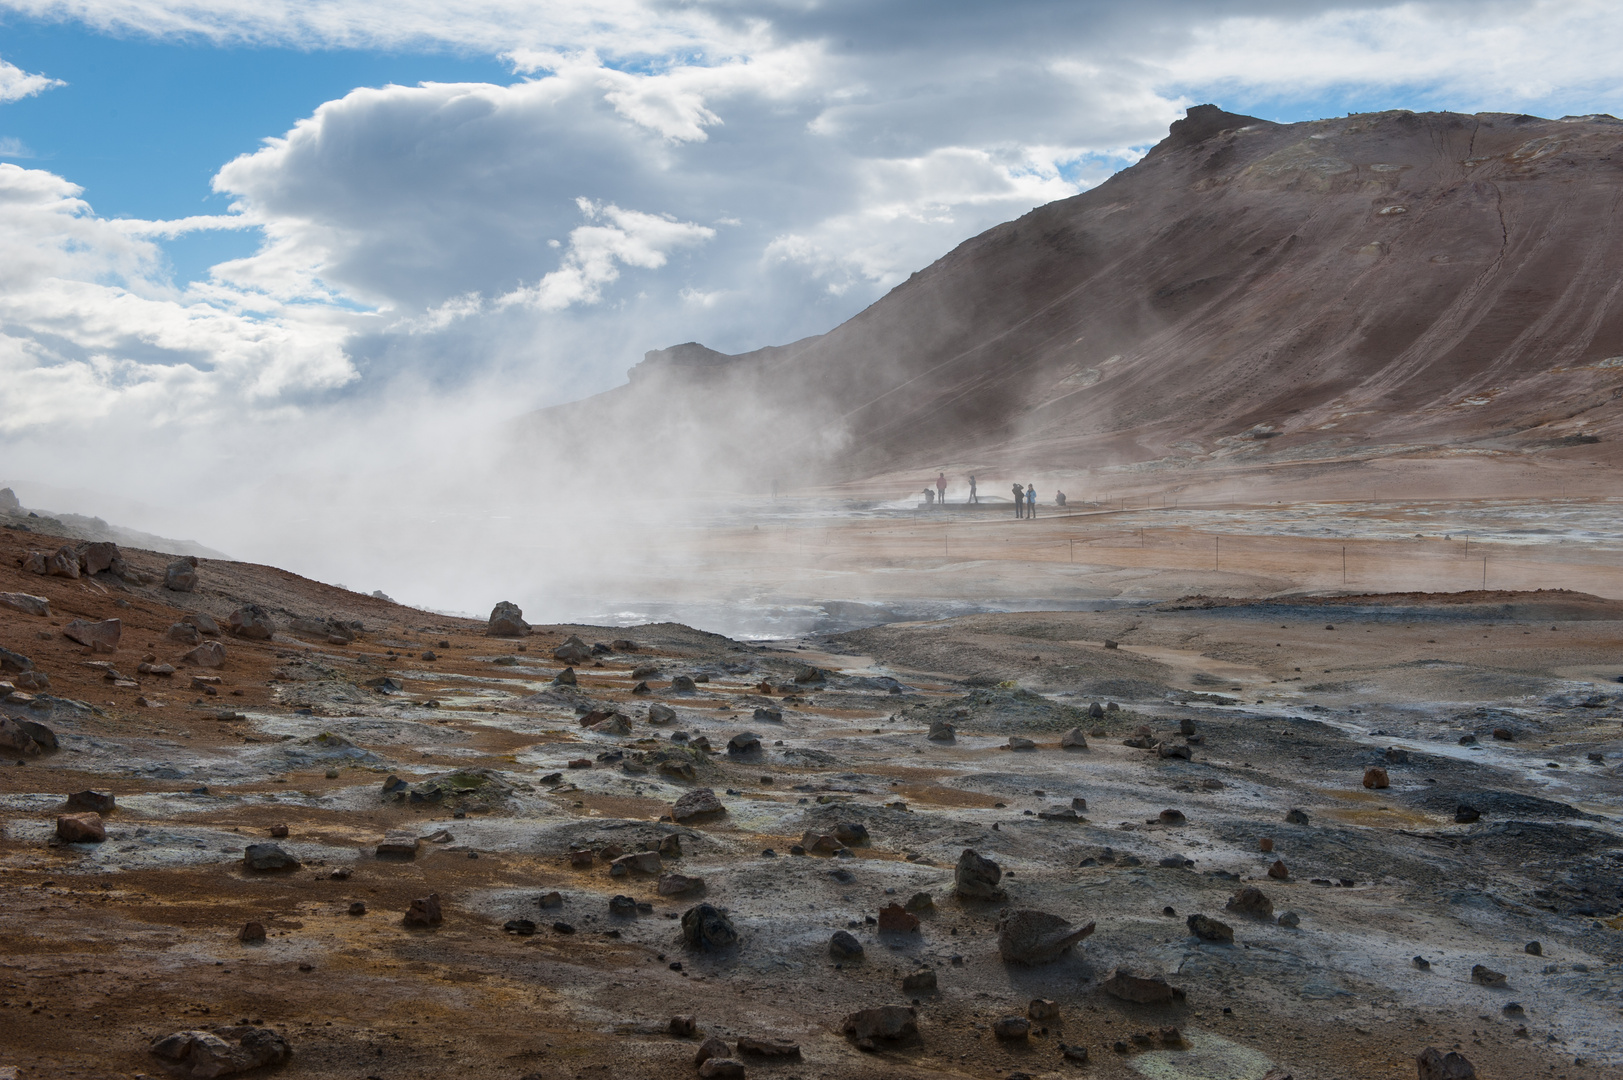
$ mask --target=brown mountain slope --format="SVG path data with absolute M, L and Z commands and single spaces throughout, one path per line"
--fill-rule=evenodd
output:
M 1470 447 L 1486 459 L 1595 452 L 1618 431 L 1623 378 L 1623 123 L 1607 116 L 1548 120 L 1516 115 L 1389 112 L 1282 126 L 1200 105 L 1139 163 L 1085 194 L 1049 205 L 971 239 L 826 336 L 730 358 L 693 345 L 651 354 L 630 386 L 540 415 L 537 430 L 579 437 L 602 424 L 632 424 L 653 438 L 665 461 L 703 469 L 735 464 L 747 473 L 856 478 L 956 462 L 1068 468 L 1156 461 L 1174 465 L 1309 462 Z

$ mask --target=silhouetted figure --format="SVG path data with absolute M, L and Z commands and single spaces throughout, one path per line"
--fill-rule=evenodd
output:
M 779 481 L 775 476 L 771 482 L 771 492 L 773 501 L 777 500 L 779 496 Z
M 944 506 L 945 502 L 945 494 L 947 486 L 947 482 L 943 471 L 938 476 L 936 482 L 937 498 Z
M 1057 506 L 1062 507 L 1066 506 L 1066 494 L 1062 491 L 1057 491 L 1055 500 Z
M 968 477 L 969 487 L 969 501 L 972 505 L 978 503 L 978 497 L 976 487 L 976 477 L 972 474 Z
M 1025 493 L 1025 497 L 1027 513 L 1028 518 L 1035 519 L 1036 515 L 1036 491 L 1033 484 L 1028 484 Z
M 1024 490 L 1020 484 L 1016 483 L 1012 486 L 1016 519 L 1024 517 Z
M 935 502 L 935 491 L 928 487 L 923 489 L 926 505 L 933 506 Z

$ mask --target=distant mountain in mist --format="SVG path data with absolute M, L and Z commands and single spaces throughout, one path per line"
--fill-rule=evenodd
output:
M 1286 125 L 1198 105 L 1139 163 L 1084 194 L 1045 206 L 969 240 L 827 335 L 731 357 L 692 343 L 649 353 L 627 386 L 529 418 L 530 436 L 582 447 L 601 460 L 759 486 L 771 477 L 838 480 L 953 467 L 1062 469 L 1140 463 L 1147 468 L 1344 463 L 1381 455 L 1476 454 L 1483 462 L 1540 456 L 1609 457 L 1623 420 L 1623 123 L 1606 115 L 1547 120 L 1523 115 L 1389 112 Z

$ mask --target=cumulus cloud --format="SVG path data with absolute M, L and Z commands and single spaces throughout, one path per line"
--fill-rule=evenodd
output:
M 40 93 L 48 89 L 65 85 L 63 81 L 40 74 L 28 73 L 8 62 L 0 59 L 0 104 L 17 101 Z

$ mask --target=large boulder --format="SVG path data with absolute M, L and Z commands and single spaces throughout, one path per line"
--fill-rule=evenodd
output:
M 168 590 L 188 593 L 194 591 L 198 583 L 197 567 L 198 559 L 188 556 L 171 563 L 165 570 L 163 586 Z
M 842 1023 L 842 1033 L 858 1042 L 895 1041 L 917 1037 L 916 1009 L 908 1006 L 885 1005 L 860 1010 L 846 1015 Z
M 24 655 L 0 647 L 0 672 L 22 673 L 32 670 L 33 664 L 30 658 Z
M 1269 918 L 1273 914 L 1274 906 L 1270 898 L 1255 886 L 1246 886 L 1229 898 L 1225 906 L 1226 910 L 1256 918 Z
M 1003 916 L 998 923 L 998 947 L 1001 958 L 1006 962 L 1034 965 L 1048 963 L 1057 959 L 1074 944 L 1091 934 L 1095 928 L 1093 921 L 1079 928 L 1062 917 L 1034 909 L 1017 909 Z
M 1185 997 L 1184 991 L 1169 984 L 1163 975 L 1140 976 L 1126 969 L 1116 968 L 1100 985 L 1108 994 L 1119 999 L 1141 1004 L 1158 1004 L 1181 1000 Z
M 212 1031 L 183 1030 L 156 1040 L 150 1048 L 152 1054 L 185 1070 L 184 1075 L 206 1080 L 282 1063 L 292 1054 L 286 1039 L 273 1029 L 242 1025 L 216 1028 Z
M 407 927 L 432 927 L 440 925 L 443 921 L 443 909 L 437 892 L 424 897 L 412 899 L 402 920 Z
M 81 576 L 79 554 L 73 547 L 64 545 L 46 559 L 46 574 L 72 579 L 77 579 Z
M 8 755 L 37 756 L 57 747 L 55 734 L 37 722 L 8 717 L 0 716 L 0 752 Z
M 59 815 L 56 822 L 56 837 L 64 843 L 99 843 L 105 841 L 106 835 L 103 821 L 100 815 L 95 812 Z
M 300 861 L 273 843 L 248 844 L 244 854 L 244 866 L 250 870 L 263 872 L 292 870 L 301 867 Z
M 677 822 L 686 822 L 705 818 L 725 812 L 725 808 L 711 788 L 699 788 L 682 795 L 673 806 L 672 815 Z
M 525 637 L 531 632 L 530 625 L 523 619 L 522 611 L 517 605 L 507 601 L 503 601 L 496 604 L 492 611 L 487 624 L 487 635 L 498 637 Z
M 1476 1075 L 1473 1064 L 1462 1055 L 1453 1051 L 1444 1052 L 1428 1047 L 1416 1058 L 1418 1080 L 1475 1080 Z
M 570 665 L 582 664 L 591 659 L 592 653 L 590 648 L 579 636 L 571 635 L 565 642 L 555 649 L 553 655 L 555 659 Z
M 181 661 L 207 668 L 217 668 L 223 666 L 226 658 L 226 648 L 221 642 L 211 640 L 202 643 L 182 656 Z
M 1065 733 L 1061 738 L 1060 745 L 1062 749 L 1089 749 L 1085 734 L 1080 727 L 1074 727 Z
M 80 553 L 81 565 L 84 573 L 94 575 L 112 570 L 123 562 L 117 544 L 109 542 L 90 542 L 85 545 Z
M 251 640 L 271 640 L 274 634 L 274 628 L 269 613 L 257 604 L 248 604 L 232 612 L 228 620 L 228 630 L 230 634 Z
M 203 638 L 195 626 L 185 623 L 175 623 L 169 627 L 165 633 L 166 639 L 184 645 L 197 645 Z
M 960 897 L 983 900 L 1000 900 L 1006 898 L 1006 894 L 998 887 L 1002 874 L 1000 866 L 992 860 L 984 858 L 972 849 L 964 849 L 955 868 L 955 890 Z
M 24 593 L 12 592 L 0 592 L 0 606 L 34 616 L 50 617 L 49 599 Z
M 122 622 L 118 619 L 110 619 L 93 622 L 76 618 L 63 629 L 64 636 L 82 645 L 90 647 L 93 652 L 110 654 L 117 651 L 122 632 Z
M 681 917 L 681 931 L 683 940 L 688 946 L 701 949 L 722 949 L 737 944 L 738 936 L 724 909 L 719 909 L 709 904 L 700 904 L 687 910 Z

